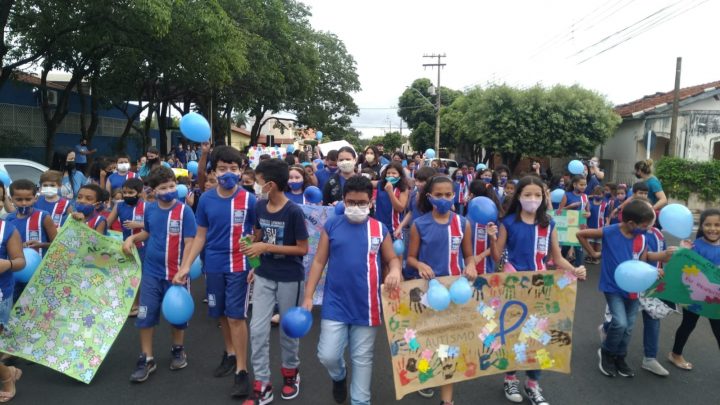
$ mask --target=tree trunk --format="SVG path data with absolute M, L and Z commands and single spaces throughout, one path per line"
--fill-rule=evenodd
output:
M 144 124 L 143 149 L 143 153 L 146 153 L 148 148 L 152 144 L 151 139 L 150 132 L 153 113 L 157 110 L 156 109 L 151 101 L 148 104 L 148 114 L 146 117 Z
M 226 133 L 227 137 L 227 145 L 232 146 L 232 124 L 231 120 L 232 110 L 231 103 L 228 103 L 225 110 Z
M 71 89 L 75 87 L 80 80 L 80 76 L 76 71 L 63 90 L 58 90 L 59 96 L 57 104 L 53 109 L 49 104 L 47 96 L 48 92 L 47 83 L 47 77 L 52 63 L 48 60 L 43 66 L 40 89 L 41 97 L 41 108 L 46 128 L 46 164 L 50 166 L 54 151 L 54 138 L 60 124 L 67 114 L 69 110 L 68 105 L 71 92 Z
M 262 120 L 264 116 L 267 111 L 264 107 L 260 106 L 253 109 L 253 113 L 255 120 L 251 129 L 251 133 L 250 146 L 256 146 L 258 141 L 261 124 Z
M 164 101 L 159 104 L 158 119 L 158 127 L 160 134 L 160 147 L 159 149 L 162 156 L 168 156 L 168 144 L 167 146 L 168 137 L 166 132 L 167 128 L 166 122 L 168 109 L 168 101 Z

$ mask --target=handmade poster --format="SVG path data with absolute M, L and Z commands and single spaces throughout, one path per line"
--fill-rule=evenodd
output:
M 259 159 L 261 155 L 268 154 L 273 158 L 284 159 L 287 153 L 285 148 L 280 148 L 276 146 L 270 147 L 258 145 L 259 146 L 250 147 L 247 154 L 251 168 L 255 168 L 259 163 Z
M 580 214 L 580 211 L 576 210 L 564 210 L 560 211 L 550 211 L 555 224 L 555 228 L 558 233 L 559 244 L 563 246 L 581 246 L 576 236 L 577 232 L 582 229 L 583 229 L 586 223 L 586 218 Z
M 309 252 L 303 257 L 303 262 L 305 270 L 306 280 L 309 275 L 310 269 L 315 256 L 323 228 L 328 219 L 335 216 L 335 207 L 308 205 L 301 205 L 304 213 L 306 225 L 309 237 Z M 325 275 L 325 268 L 316 289 L 313 299 L 313 305 L 322 305 L 324 289 Z
M 663 278 L 657 281 L 649 291 L 648 295 L 683 305 L 690 311 L 712 319 L 720 319 L 720 268 L 690 249 L 680 249 L 664 267 L 665 274 Z
M 572 348 L 572 335 L 577 287 L 576 277 L 570 273 L 555 271 L 496 273 L 479 276 L 473 283 L 473 295 L 469 302 L 459 305 L 453 303 L 444 311 L 435 311 L 428 306 L 426 298 L 428 282 L 424 280 L 403 281 L 400 289 L 394 291 L 383 288 L 382 299 L 385 323 L 390 349 L 396 396 L 398 400 L 409 393 L 422 389 L 515 370 L 547 370 L 569 373 Z M 448 288 L 459 276 L 437 278 Z
M 139 285 L 141 274 L 138 255 L 127 256 L 121 252 L 121 242 L 101 235 L 80 221 L 68 220 L 59 232 L 44 258 L 13 309 L 8 325 L 8 331 L 0 340 L 0 351 L 14 355 L 48 367 L 85 383 L 90 383 L 125 323 Z

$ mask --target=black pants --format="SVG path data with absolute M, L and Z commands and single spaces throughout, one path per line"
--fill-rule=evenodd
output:
M 689 337 L 696 325 L 700 316 L 683 308 L 683 318 L 681 324 L 677 330 L 675 336 L 675 340 L 673 348 L 673 354 L 681 355 Z M 709 319 L 712 331 L 720 348 L 720 319 Z

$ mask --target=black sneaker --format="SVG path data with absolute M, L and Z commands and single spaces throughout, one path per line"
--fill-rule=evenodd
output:
M 170 370 L 179 370 L 184 368 L 188 366 L 187 360 L 187 356 L 182 345 L 173 345 L 171 349 L 172 358 L 170 366 Z
M 615 364 L 617 372 L 620 376 L 630 378 L 635 376 L 635 372 L 625 361 L 625 356 L 615 356 Z
M 225 377 L 235 372 L 236 368 L 236 355 L 228 355 L 227 352 L 223 352 L 222 360 L 219 366 L 214 370 L 213 375 L 215 377 Z
M 519 380 L 516 378 L 512 379 L 504 379 L 504 392 L 507 399 L 512 402 L 517 403 L 522 403 L 523 399 L 520 392 L 519 385 Z
M 530 401 L 532 405 L 549 405 L 549 404 L 542 394 L 541 388 L 537 385 L 532 388 L 526 385 L 525 386 L 524 390 L 526 395 Z
M 607 376 L 611 377 L 615 377 L 617 374 L 617 369 L 614 356 L 607 352 L 602 349 L 598 349 L 599 363 L 599 368 L 602 373 Z
M 434 396 L 434 392 L 435 392 L 433 388 L 426 388 L 417 391 L 418 395 L 419 395 L 425 398 L 431 398 Z
M 250 394 L 250 390 L 248 374 L 246 370 L 242 370 L 234 375 L 234 383 L 231 395 L 234 398 L 242 398 L 246 397 Z
M 129 381 L 138 383 L 146 381 L 151 373 L 153 373 L 156 369 L 156 362 L 152 359 L 148 361 L 145 353 L 140 355 L 136 364 L 136 368 L 132 374 Z
M 345 402 L 347 398 L 347 382 L 346 378 L 339 381 L 333 381 L 333 387 L 332 391 L 333 397 L 336 403 L 341 404 Z

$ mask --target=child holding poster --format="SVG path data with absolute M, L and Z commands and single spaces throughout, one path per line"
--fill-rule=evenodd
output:
M 380 286 L 382 282 L 382 267 L 390 268 L 385 279 L 386 288 L 396 289 L 402 279 L 400 261 L 394 252 L 390 235 L 386 226 L 379 221 L 368 217 L 373 191 L 371 180 L 361 176 L 355 176 L 348 179 L 343 190 L 345 209 L 344 215 L 333 217 L 325 224 L 306 285 L 303 307 L 312 311 L 314 293 L 326 264 L 327 268 L 322 309 L 321 333 L 318 348 L 318 358 L 327 369 L 333 382 L 332 394 L 336 403 L 344 403 L 347 396 L 346 367 L 344 359 L 344 352 L 349 343 L 352 365 L 351 404 L 369 404 L 371 399 L 371 382 L 375 337 L 382 322 Z
M 105 216 L 101 214 L 102 208 L 102 202 L 106 192 L 99 186 L 95 184 L 86 184 L 79 189 L 75 206 L 75 211 L 71 214 L 74 220 L 84 221 L 90 228 L 101 234 L 105 235 L 107 231 L 107 221 Z
M 455 276 L 463 274 L 470 280 L 474 280 L 477 275 L 475 260 L 472 247 L 472 230 L 469 222 L 463 217 L 451 211 L 454 200 L 453 182 L 448 176 L 437 175 L 430 178 L 420 196 L 418 203 L 421 213 L 428 214 L 415 219 L 410 232 L 410 243 L 408 251 L 408 269 L 406 278 L 422 278 L 427 280 L 441 276 Z M 441 386 L 441 400 L 443 405 L 452 404 L 453 390 L 453 384 L 449 384 Z
M 497 240 L 491 246 L 494 260 L 499 261 L 503 252 L 507 247 L 507 261 L 504 267 L 504 272 L 525 271 L 546 271 L 546 258 L 552 258 L 558 269 L 569 271 L 580 279 L 585 279 L 586 273 L 584 266 L 574 267 L 562 255 L 554 222 L 547 213 L 548 201 L 544 183 L 539 177 L 527 176 L 519 181 L 507 213 L 498 227 L 494 224 L 488 224 L 488 234 Z M 524 387 L 525 394 L 533 405 L 548 404 L 539 385 L 540 370 L 530 370 L 526 372 L 528 378 Z M 505 397 L 512 402 L 519 403 L 523 401 L 519 387 L 519 381 L 514 372 L 506 373 L 504 384 Z
M 22 241 L 19 233 L 15 227 L 10 223 L 0 219 L 0 333 L 5 332 L 5 327 L 8 323 L 13 304 L 14 277 L 13 272 L 23 269 L 26 265 L 22 245 Z M 22 371 L 12 366 L 6 366 L 0 362 L 0 382 L 2 385 L 0 393 L 0 402 L 7 402 L 14 398 L 16 391 L 15 384 L 22 374 Z
M 571 179 L 571 183 L 567 187 L 566 192 L 559 205 L 559 211 L 562 211 L 563 209 L 580 211 L 582 217 L 589 218 L 591 214 L 589 200 L 585 191 L 587 187 L 587 181 L 585 177 L 581 175 L 576 175 Z M 564 246 L 562 249 L 563 256 L 573 261 L 574 266 L 581 266 L 583 262 L 583 250 L 579 247 L 574 248 L 570 246 Z M 572 256 L 571 248 L 574 252 L 574 260 Z
M 701 213 L 696 239 L 692 245 L 692 249 L 706 259 L 710 261 L 716 266 L 720 266 L 720 210 L 716 209 L 707 209 Z M 685 359 L 682 354 L 685 345 L 696 325 L 700 316 L 687 308 L 683 308 L 683 316 L 681 324 L 677 330 L 675 336 L 675 340 L 672 351 L 668 356 L 669 361 L 679 368 L 686 370 L 691 370 L 694 366 Z M 712 331 L 720 347 L 720 319 L 708 319 L 710 323 Z

